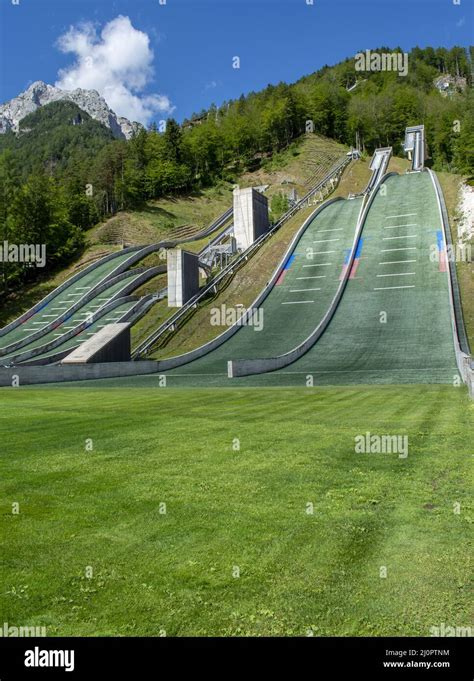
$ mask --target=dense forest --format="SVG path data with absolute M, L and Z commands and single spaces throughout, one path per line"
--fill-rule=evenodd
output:
M 114 140 L 110 131 L 69 102 L 59 100 L 22 119 L 20 132 L 0 135 L 0 239 L 12 243 L 47 244 L 47 267 L 52 268 L 71 259 L 84 245 L 84 231 L 102 219 L 120 210 L 137 207 L 145 201 L 210 185 L 220 179 L 234 181 L 243 170 L 256 168 L 268 156 L 287 147 L 306 130 L 307 121 L 312 121 L 314 132 L 328 136 L 348 145 L 355 145 L 357 139 L 365 152 L 370 153 L 377 147 L 391 145 L 398 154 L 406 125 L 424 123 L 433 167 L 472 176 L 474 172 L 474 93 L 472 89 L 472 54 L 460 46 L 451 49 L 415 48 L 410 52 L 408 74 L 404 77 L 392 71 L 356 72 L 353 58 L 331 67 L 327 66 L 291 85 L 281 83 L 199 113 L 179 125 L 171 118 L 162 132 L 154 124 L 129 141 Z M 3 286 L 5 291 L 39 274 L 36 269 L 3 262 Z M 453 76 L 453 83 L 443 95 L 434 82 L 445 73 Z M 392 52 L 387 48 L 380 48 L 374 52 Z

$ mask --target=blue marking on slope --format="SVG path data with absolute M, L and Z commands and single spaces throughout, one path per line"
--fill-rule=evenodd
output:
M 359 241 L 355 255 L 355 259 L 359 258 L 362 250 L 364 240 L 362 237 Z
M 442 251 L 443 249 L 444 243 L 443 234 L 441 230 L 437 230 L 436 235 L 437 233 L 437 246 L 439 251 Z

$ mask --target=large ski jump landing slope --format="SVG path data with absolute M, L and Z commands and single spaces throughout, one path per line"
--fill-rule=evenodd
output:
M 269 357 L 286 352 L 305 339 L 321 319 L 337 287 L 353 238 L 361 200 L 341 201 L 331 204 L 314 219 L 297 245 L 284 273 L 263 304 L 265 328 L 259 332 L 250 327 L 243 327 L 222 346 L 199 359 L 166 373 L 168 386 L 251 386 L 306 385 L 307 376 L 312 375 L 315 385 L 427 383 L 451 383 L 458 376 L 452 334 L 447 268 L 443 256 L 444 243 L 442 223 L 436 193 L 429 172 L 388 177 L 375 197 L 366 219 L 353 268 L 345 292 L 333 318 L 320 340 L 302 358 L 283 369 L 270 373 L 231 379 L 227 378 L 227 360 Z M 156 376 L 106 380 L 101 384 L 145 385 L 158 380 Z M 307 258 L 308 247 L 314 250 L 313 260 Z
M 313 330 L 322 318 L 337 290 L 346 260 L 352 247 L 362 199 L 350 201 L 339 201 L 329 204 L 309 225 L 286 262 L 285 266 L 275 285 L 261 307 L 263 330 L 257 331 L 255 326 L 244 326 L 230 339 L 217 349 L 200 359 L 180 368 L 172 375 L 185 374 L 227 375 L 227 360 L 244 357 L 267 357 L 285 353 L 303 341 Z
M 389 177 L 379 190 L 367 216 L 353 269 L 343 297 L 329 326 L 318 343 L 298 361 L 282 370 L 261 375 L 230 379 L 226 377 L 226 360 L 270 356 L 285 352 L 305 338 L 322 316 L 336 287 L 347 251 L 351 244 L 360 205 L 358 201 L 345 201 L 330 205 L 312 223 L 296 248 L 293 261 L 284 279 L 284 287 L 276 286 L 264 304 L 264 330 L 259 332 L 250 327 L 243 328 L 219 349 L 202 358 L 168 373 L 168 385 L 305 385 L 307 376 L 311 374 L 316 385 L 367 383 L 452 383 L 457 373 L 451 324 L 447 268 L 442 256 L 444 243 L 441 218 L 435 191 L 430 175 L 425 172 Z M 319 256 L 324 266 L 308 267 L 305 249 L 310 245 L 326 254 Z M 314 302 L 284 305 L 297 299 Z M 301 276 L 326 277 L 319 279 L 306 279 Z

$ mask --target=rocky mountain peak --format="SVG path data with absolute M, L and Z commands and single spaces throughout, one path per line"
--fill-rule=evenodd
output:
M 125 118 L 117 116 L 110 108 L 103 97 L 95 90 L 87 90 L 80 88 L 70 91 L 63 90 L 39 80 L 34 82 L 21 94 L 0 107 L 0 134 L 11 130 L 18 132 L 20 123 L 23 118 L 43 106 L 55 101 L 62 100 L 71 101 L 97 121 L 101 122 L 113 132 L 114 136 L 120 139 L 130 139 L 143 127 L 140 123 L 132 122 Z

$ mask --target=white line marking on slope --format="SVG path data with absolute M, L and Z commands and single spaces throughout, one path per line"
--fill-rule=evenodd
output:
M 384 237 L 383 240 L 389 240 L 402 239 L 413 238 L 417 238 L 418 235 L 404 235 L 402 236 L 388 237 Z
M 330 266 L 333 264 L 331 263 L 315 263 L 317 264 L 307 265 L 303 266 L 303 268 L 309 267 Z
M 395 225 L 390 226 L 386 226 L 383 228 L 388 229 L 392 229 L 402 227 L 409 227 L 418 226 L 418 224 L 416 223 L 411 223 L 407 224 Z
M 337 231 L 341 231 L 344 229 L 342 228 L 333 228 L 335 229 L 320 230 L 319 229 L 318 234 L 325 233 L 333 232 Z
M 331 254 L 337 252 L 334 250 L 330 250 L 332 251 L 315 252 L 313 252 L 313 255 L 327 254 Z
M 386 216 L 385 220 L 386 219 L 396 218 L 403 217 L 408 217 L 415 216 L 418 214 L 416 213 L 412 213 L 410 214 L 405 214 Z
M 307 276 L 305 277 L 298 277 L 295 279 L 299 280 L 314 279 L 323 278 L 319 276 Z M 325 278 L 325 275 L 324 276 Z
M 313 243 L 325 243 L 339 241 L 340 239 L 338 238 L 333 239 L 319 240 L 314 240 Z
M 401 248 L 383 249 L 382 248 L 381 252 L 390 252 L 408 250 L 417 250 L 417 248 L 415 247 L 403 247 Z
M 310 288 L 308 289 L 298 289 L 290 290 L 290 293 L 302 292 L 315 291 L 319 291 L 322 289 L 320 288 Z
M 399 276 L 403 276 L 414 275 L 417 273 L 413 272 L 404 272 L 402 273 L 398 273 L 382 274 L 378 274 L 377 277 L 384 277 Z
M 375 290 L 383 290 L 402 289 L 413 288 L 416 286 L 414 285 L 407 285 L 405 286 L 401 286 L 383 287 L 379 287 L 373 289 Z
M 417 262 L 417 260 L 415 259 L 409 259 L 411 260 L 392 261 L 388 261 L 380 262 L 379 265 L 395 264 L 404 263 L 410 263 Z
M 310 303 L 314 303 L 314 301 L 307 300 L 305 301 L 292 301 L 284 302 L 280 303 L 283 305 L 292 304 L 299 304 Z

